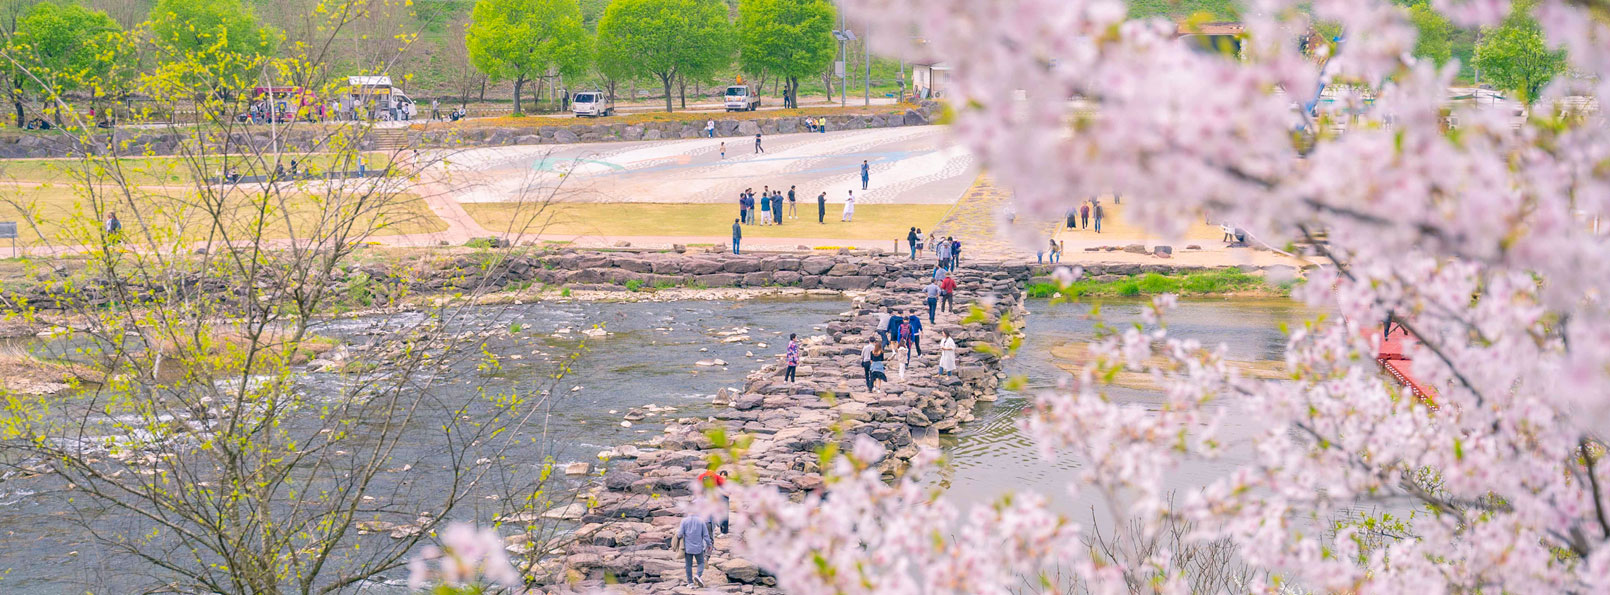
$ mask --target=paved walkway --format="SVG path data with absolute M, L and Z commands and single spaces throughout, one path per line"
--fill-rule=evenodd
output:
M 1002 235 L 1002 216 L 1013 211 L 1011 191 L 999 185 L 987 174 L 979 174 L 972 185 L 962 196 L 953 209 L 935 228 L 940 236 L 954 237 L 962 241 L 962 258 L 976 257 L 1004 260 L 1033 258 L 1033 251 L 1016 244 L 1013 239 Z M 1029 221 L 1015 219 L 1005 224 L 1017 232 L 1022 232 L 1036 238 L 1049 238 L 1056 228 L 1056 221 Z
M 832 212 L 838 212 L 851 191 L 859 204 L 950 204 L 964 192 L 976 175 L 975 160 L 969 152 L 948 142 L 946 126 L 918 126 L 815 133 L 763 135 L 764 153 L 755 152 L 753 137 L 714 138 L 494 147 L 455 151 L 445 154 L 453 181 L 465 189 L 455 195 L 460 202 L 512 202 L 535 189 L 540 196 L 553 191 L 555 200 L 563 202 L 635 202 L 735 204 L 741 190 L 784 189 L 794 185 L 801 197 L 814 197 L 826 191 Z M 870 167 L 870 187 L 862 189 L 859 169 L 864 160 Z

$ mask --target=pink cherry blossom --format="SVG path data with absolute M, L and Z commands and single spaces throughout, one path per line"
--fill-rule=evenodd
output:
M 1202 217 L 1233 222 L 1272 246 L 1325 234 L 1294 296 L 1328 314 L 1289 333 L 1283 380 L 1247 378 L 1225 360 L 1225 348 L 1175 337 L 1165 323 L 1172 298 L 1154 300 L 1143 326 L 1097 337 L 1074 382 L 1037 396 L 1024 424 L 1046 456 L 1076 457 L 1082 470 L 1067 491 L 1104 498 L 1121 519 L 1137 519 L 1147 532 L 1189 521 L 1195 544 L 1224 539 L 1259 576 L 1244 591 L 1273 591 L 1280 584 L 1318 592 L 1601 592 L 1610 586 L 1610 528 L 1605 433 L 1610 424 L 1610 247 L 1599 227 L 1610 206 L 1610 140 L 1602 114 L 1580 108 L 1610 84 L 1610 29 L 1589 4 L 1541 0 L 1534 11 L 1550 43 L 1566 49 L 1575 75 L 1555 82 L 1527 115 L 1450 101 L 1454 70 L 1411 58 L 1415 32 L 1402 8 L 1384 0 L 1259 0 L 1248 4 L 1240 56 L 1205 55 L 1176 42 L 1174 22 L 1123 20 L 1123 4 L 1108 0 L 851 0 L 846 13 L 880 31 L 910 31 L 877 40 L 887 49 L 948 61 L 947 100 L 958 112 L 953 132 L 1015 196 L 1021 215 L 1057 216 L 1087 197 L 1122 192 L 1127 217 L 1161 235 L 1179 234 Z M 925 464 L 891 484 L 863 461 L 872 447 L 858 445 L 830 471 L 830 494 L 793 502 L 766 488 L 737 486 L 743 553 L 776 572 L 782 587 L 793 593 L 918 592 L 1005 593 L 1044 572 L 1066 573 L 1092 592 L 1187 591 L 1190 571 L 1165 555 L 1123 560 L 1091 555 L 1089 526 L 1048 511 L 1046 494 L 1018 493 L 994 506 L 960 509 L 922 480 Z M 1431 391 L 1419 397 L 1383 374 L 1376 361 L 1387 317 L 1409 331 L 1412 374 Z M 1165 480 L 1187 463 L 1218 459 L 1236 439 L 1251 457 L 1231 472 L 1171 498 Z M 1162 404 L 1143 406 L 1111 398 L 1102 379 L 1117 367 L 1147 373 L 1161 388 Z M 1433 4 L 1460 24 L 1493 24 L 1511 10 L 1502 0 L 1440 0 Z M 1341 42 L 1302 56 L 1298 45 L 1317 20 L 1341 26 Z M 1255 415 L 1261 431 L 1242 438 L 1223 434 L 1226 415 Z M 1316 103 L 1323 82 L 1335 101 Z

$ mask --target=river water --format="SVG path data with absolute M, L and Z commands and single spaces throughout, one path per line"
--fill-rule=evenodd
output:
M 1072 498 L 1067 487 L 1077 476 L 1081 462 L 1066 455 L 1047 462 L 1031 438 L 1018 428 L 1019 416 L 1034 394 L 1054 388 L 1059 380 L 1071 377 L 1081 345 L 1093 338 L 1098 321 L 1121 329 L 1139 320 L 1145 301 L 1112 299 L 1101 304 L 1098 317 L 1091 317 L 1089 304 L 1050 304 L 1048 300 L 1030 300 L 1025 339 L 1017 355 L 1008 360 L 1004 372 L 1028 380 L 1020 392 L 1003 391 L 997 402 L 980 404 L 976 420 L 962 425 L 955 433 L 941 439 L 950 463 L 933 480 L 947 489 L 947 496 L 960 505 L 990 503 L 1009 492 L 1035 491 L 1047 497 L 1053 509 L 1077 521 L 1095 519 L 1105 525 L 1113 520 L 1106 503 L 1089 489 Z M 1248 371 L 1276 370 L 1284 359 L 1286 336 L 1279 330 L 1281 323 L 1295 324 L 1315 314 L 1298 302 L 1283 299 L 1184 301 L 1165 317 L 1171 336 L 1196 339 L 1206 346 L 1226 344 L 1229 358 Z M 1176 493 L 1205 485 L 1250 459 L 1250 449 L 1246 439 L 1265 428 L 1254 415 L 1227 415 L 1221 425 L 1221 435 L 1229 438 L 1222 456 L 1215 461 L 1195 461 L 1168 474 L 1166 482 Z M 1117 386 L 1108 391 L 1114 400 L 1145 405 L 1162 402 L 1161 394 L 1152 387 Z
M 712 396 L 723 387 L 742 387 L 745 376 L 763 361 L 773 361 L 786 345 L 788 333 L 819 334 L 823 325 L 848 308 L 848 302 L 838 298 L 733 300 L 635 303 L 548 302 L 469 308 L 448 326 L 454 332 L 473 332 L 500 361 L 500 370 L 490 374 L 477 370 L 479 358 L 466 358 L 432 380 L 433 389 L 450 398 L 483 389 L 489 393 L 536 390 L 551 385 L 552 364 L 585 343 L 585 352 L 553 390 L 559 397 L 546 420 L 535 420 L 526 431 L 546 433 L 547 452 L 558 462 L 595 461 L 598 451 L 654 436 L 662 430 L 663 417 L 697 416 L 713 411 Z M 11 595 L 58 595 L 68 593 L 127 593 L 153 584 L 152 578 L 130 570 L 129 561 L 109 554 L 77 524 L 82 521 L 136 535 L 141 525 L 115 513 L 84 512 L 90 507 L 68 504 L 68 499 L 84 495 L 63 489 L 53 476 L 25 477 L 0 477 L 0 593 Z M 369 317 L 341 320 L 314 328 L 315 332 L 365 344 L 374 333 L 419 322 L 423 315 L 404 314 L 393 317 Z M 418 464 L 412 473 L 413 489 L 424 500 L 445 486 L 444 479 Z M 308 373 L 300 382 L 310 394 L 335 394 L 343 376 L 332 373 Z M 486 523 L 495 512 L 480 498 L 470 500 L 454 517 Z M 394 457 L 400 460 L 428 460 L 439 444 L 403 443 Z M 365 584 L 364 593 L 396 593 L 406 571 L 389 572 L 385 584 Z M 622 427 L 623 416 L 631 409 L 652 405 L 671 408 Z M 749 335 L 747 341 L 727 343 L 721 340 L 734 332 Z M 582 332 L 600 325 L 608 334 L 591 338 Z M 422 430 L 419 442 L 437 440 L 442 435 Z M 723 360 L 729 365 L 699 366 L 699 360 Z M 389 539 L 382 534 L 364 539 Z
M 849 306 L 843 299 L 813 299 L 618 303 L 550 302 L 471 309 L 453 330 L 481 331 L 488 351 L 499 356 L 500 371 L 479 374 L 472 357 L 437 379 L 439 391 L 529 391 L 547 385 L 563 398 L 544 421 L 552 456 L 559 462 L 591 461 L 599 451 L 657 435 L 662 417 L 700 416 L 712 411 L 711 396 L 723 387 L 740 387 L 746 375 L 764 361 L 774 361 L 791 331 L 808 337 Z M 948 488 L 949 497 L 962 504 L 990 502 L 1010 490 L 1034 490 L 1053 496 L 1056 509 L 1079 519 L 1106 508 L 1089 497 L 1059 497 L 1078 469 L 1077 460 L 1044 461 L 1031 440 L 1016 428 L 1017 417 L 1034 391 L 1048 389 L 1067 374 L 1095 327 L 1085 305 L 1051 305 L 1041 300 L 1030 302 L 1027 335 L 1019 354 L 1008 361 L 1007 374 L 1026 376 L 1029 385 L 1020 393 L 1003 393 L 998 401 L 980 405 L 977 418 L 941 441 L 952 463 L 934 480 Z M 71 495 L 44 478 L 0 478 L 0 593 L 26 595 L 93 592 L 120 593 L 151 584 L 148 577 L 128 572 L 127 561 L 108 555 L 75 524 L 85 508 L 64 504 Z M 1278 324 L 1298 321 L 1312 314 L 1293 301 L 1187 301 L 1167 318 L 1173 333 L 1209 344 L 1226 343 L 1231 358 L 1257 368 L 1282 359 L 1285 343 Z M 1223 460 L 1181 469 L 1170 478 L 1179 490 L 1202 485 L 1245 459 L 1244 445 L 1231 444 Z M 340 321 L 315 330 L 362 344 L 373 330 L 411 322 L 404 318 L 371 317 Z M 1137 319 L 1143 302 L 1121 300 L 1104 303 L 1100 316 L 1109 324 L 1126 324 Z M 556 385 L 544 379 L 557 359 L 577 348 L 585 337 L 587 349 L 570 374 Z M 1114 389 L 1114 397 L 1140 403 L 1157 402 L 1156 391 L 1145 387 Z M 1224 432 L 1242 437 L 1259 428 L 1253 416 L 1231 416 Z M 628 410 L 652 405 L 673 408 L 625 426 L 620 423 Z M 336 374 L 309 374 L 304 380 L 308 391 L 318 392 L 342 381 Z M 363 592 L 397 593 L 401 570 L 363 588 Z M 489 513 L 471 506 L 457 517 L 485 522 Z M 609 334 L 586 338 L 582 332 L 600 324 Z M 749 336 L 748 341 L 727 343 L 722 339 L 738 332 Z M 723 359 L 727 366 L 698 366 L 696 361 Z M 430 474 L 419 473 L 425 492 L 432 487 Z M 418 444 L 404 447 L 427 451 L 434 445 Z M 95 518 L 97 524 L 116 522 L 114 518 Z

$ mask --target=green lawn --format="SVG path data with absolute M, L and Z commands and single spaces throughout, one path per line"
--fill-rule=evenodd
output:
M 86 171 L 101 183 L 110 183 L 114 178 L 109 165 L 98 161 L 83 161 L 72 159 L 0 159 L 0 182 L 43 182 L 66 183 L 84 180 Z M 119 157 L 116 168 L 133 185 L 188 185 L 194 178 L 195 163 L 191 158 L 162 156 L 164 157 Z M 332 154 L 287 154 L 281 155 L 288 169 L 290 159 L 295 159 L 317 171 L 329 170 L 336 160 Z M 256 157 L 232 156 L 227 159 L 230 167 L 247 176 L 268 173 L 254 169 L 258 162 Z M 199 162 L 208 175 L 217 175 L 226 164 L 225 158 L 213 156 Z M 366 154 L 371 169 L 380 167 L 389 157 L 387 153 L 372 152 Z
M 472 203 L 464 205 L 469 214 L 489 230 L 500 231 L 507 229 L 526 229 L 526 233 L 597 236 L 730 236 L 732 221 L 737 216 L 736 207 L 726 204 L 594 203 L 564 203 L 538 207 L 508 203 Z M 745 226 L 744 238 L 802 238 L 854 240 L 859 241 L 904 239 L 910 226 L 930 230 L 950 209 L 950 205 L 857 205 L 853 223 L 839 222 L 842 205 L 829 202 L 825 224 L 817 224 L 815 202 L 800 205 L 798 220 L 786 220 L 782 226 Z
M 91 242 L 101 224 L 89 198 L 74 189 L 58 186 L 24 188 L 0 186 L 0 221 L 18 222 L 19 244 L 33 244 L 46 237 L 53 243 L 73 245 Z M 115 206 L 104 207 L 118 213 L 126 233 L 138 233 L 144 225 L 159 230 L 162 237 L 180 236 L 187 241 L 203 240 L 210 232 L 206 215 L 192 203 L 189 193 L 175 190 L 169 195 L 148 193 L 137 196 L 130 201 L 103 191 L 99 199 Z M 420 198 L 405 195 L 392 198 L 388 203 L 362 217 L 363 225 L 377 225 L 376 235 L 395 235 L 441 231 L 447 227 Z M 264 237 L 271 239 L 289 237 L 293 228 L 303 237 L 318 224 L 324 209 L 316 203 L 320 197 L 305 195 L 293 198 L 288 214 L 274 213 L 267 220 Z M 242 196 L 238 206 L 229 210 L 227 226 L 237 238 L 249 237 L 257 209 Z

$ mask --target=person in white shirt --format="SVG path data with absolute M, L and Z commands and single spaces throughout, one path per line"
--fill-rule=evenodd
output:
M 843 222 L 852 222 L 854 211 L 855 198 L 853 194 L 853 190 L 851 190 L 844 204 L 841 220 Z
M 956 367 L 956 357 L 957 345 L 954 340 L 950 335 L 949 331 L 943 331 L 943 337 L 941 343 L 941 355 L 938 364 L 941 375 L 948 375 L 955 371 Z

